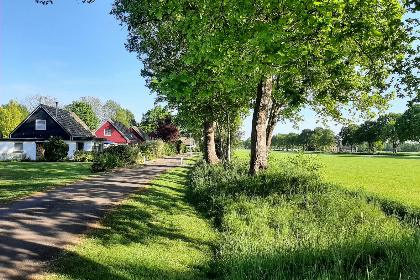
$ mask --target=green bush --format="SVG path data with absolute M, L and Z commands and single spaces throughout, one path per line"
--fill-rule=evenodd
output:
M 247 176 L 248 162 L 242 161 L 227 165 L 209 165 L 201 161 L 197 163 L 190 176 L 191 198 L 202 210 L 213 218 L 223 237 L 216 251 L 217 257 L 213 269 L 221 273 L 219 277 L 225 279 L 416 279 L 420 270 L 420 235 L 418 229 L 407 224 L 401 224 L 395 216 L 388 216 L 382 211 L 379 203 L 370 202 L 363 193 L 350 193 L 337 186 L 323 181 L 315 171 L 319 170 L 319 165 L 310 159 L 299 156 L 285 161 L 270 162 L 270 168 L 252 177 Z M 303 163 L 310 163 L 306 167 Z
M 120 145 L 116 146 L 111 146 L 105 149 L 103 153 L 115 156 L 117 156 L 121 164 L 126 165 L 134 163 L 138 163 L 142 162 L 143 154 L 142 149 L 137 145 Z
M 154 141 L 149 141 L 143 142 L 139 144 L 141 151 L 147 158 L 147 160 L 151 160 L 157 158 L 161 158 L 165 156 L 167 151 L 166 144 L 161 140 L 158 140 Z
M 99 153 L 94 151 L 89 151 L 77 150 L 79 151 L 75 151 L 73 156 L 73 160 L 77 162 L 93 162 L 98 160 L 99 158 Z
M 91 165 L 90 169 L 92 173 L 103 172 L 117 167 L 121 165 L 117 156 L 109 154 L 102 154 L 98 159 L 98 160 Z
M 167 143 L 165 144 L 166 148 L 165 155 L 167 155 L 168 156 L 177 154 L 177 149 L 176 145 L 175 145 L 171 143 Z
M 53 162 L 58 161 L 63 159 L 68 156 L 69 147 L 62 139 L 61 137 L 57 137 L 51 136 L 48 142 L 44 144 L 45 151 L 44 156 L 46 160 L 47 161 L 51 161 Z

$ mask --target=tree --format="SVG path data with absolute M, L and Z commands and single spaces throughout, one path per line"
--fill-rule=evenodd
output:
M 58 101 L 57 99 L 48 95 L 42 95 L 38 93 L 38 94 L 27 97 L 20 103 L 25 106 L 29 112 L 32 112 L 38 105 L 42 104 L 47 105 L 53 107 L 55 107 Z
M 162 106 L 158 105 L 152 109 L 148 110 L 145 114 L 142 115 L 142 119 L 139 125 L 143 131 L 145 131 L 147 134 L 153 131 L 156 131 L 158 126 L 158 122 L 167 118 L 173 118 L 173 117 L 167 108 L 162 108 Z
M 251 143 L 251 138 L 250 137 L 248 138 L 244 141 L 244 148 L 246 149 L 250 149 Z
M 90 96 L 80 97 L 79 101 L 90 105 L 94 114 L 98 117 L 99 123 L 100 124 L 101 124 L 105 123 L 108 119 L 103 108 L 103 103 L 100 98 Z
M 409 140 L 416 141 L 420 141 L 420 104 L 415 104 L 411 103 L 408 108 L 396 122 L 396 132 L 402 142 Z
M 304 151 L 309 149 L 313 144 L 313 143 L 314 138 L 313 137 L 314 131 L 310 129 L 305 129 L 298 135 L 297 139 L 300 146 L 301 145 Z
M 398 149 L 398 147 L 401 143 L 400 136 L 398 133 L 396 124 L 397 124 L 399 118 L 401 118 L 401 114 L 393 113 L 388 113 L 390 114 L 383 115 L 379 117 L 377 121 L 381 129 L 381 137 L 382 142 L 388 142 L 392 144 L 393 149 L 393 153 L 396 154 Z
M 403 54 L 409 51 L 412 38 L 406 33 L 410 29 L 405 29 L 401 20 L 404 10 L 401 4 L 393 0 L 378 1 L 350 2 L 288 1 L 279 2 L 255 1 L 197 1 L 193 3 L 184 0 L 160 2 L 116 0 L 112 13 L 128 27 L 129 33 L 128 50 L 137 52 L 145 67 L 141 74 L 148 77 L 149 85 L 163 94 L 179 98 L 192 99 L 198 96 L 212 103 L 216 101 L 213 97 L 218 92 L 223 100 L 233 100 L 232 95 L 243 101 L 238 104 L 253 104 L 254 108 L 251 142 L 250 176 L 267 167 L 267 157 L 273 131 L 279 116 L 287 110 L 310 106 L 319 114 L 339 120 L 343 118 L 342 108 L 355 110 L 367 115 L 372 108 L 382 109 L 393 95 L 385 93 L 389 86 L 387 80 L 390 74 L 402 69 L 400 62 L 404 60 Z
M 335 133 L 331 130 L 322 128 L 321 135 L 317 140 L 317 146 L 323 150 L 324 151 L 327 149 L 329 149 L 329 147 L 335 145 L 336 140 L 336 136 Z
M 351 124 L 347 126 L 343 126 L 339 133 L 339 136 L 343 145 L 350 146 L 351 148 L 351 152 L 353 152 L 353 146 L 354 146 L 358 144 L 358 140 L 357 133 L 359 126 L 355 124 Z
M 71 112 L 73 112 L 88 126 L 90 130 L 96 130 L 98 127 L 99 123 L 99 119 L 94 113 L 91 106 L 92 105 L 82 102 L 73 101 L 72 104 L 66 106 L 65 109 Z
M 111 119 L 115 121 L 118 121 L 124 124 L 125 126 L 130 127 L 131 125 L 135 125 L 137 124 L 135 120 L 134 114 L 129 110 L 127 109 L 123 109 L 120 104 L 112 100 L 107 100 L 103 107 L 103 112 L 104 110 L 105 114 L 106 119 Z
M 0 138 L 7 138 L 12 131 L 30 114 L 25 107 L 21 105 L 17 102 L 11 99 L 8 104 L 2 105 L 0 108 Z
M 170 118 L 166 118 L 165 120 L 160 120 L 158 124 L 158 126 L 156 132 L 159 138 L 166 142 L 174 144 L 179 136 L 179 132 L 176 126 L 172 123 Z
M 369 152 L 375 152 L 375 144 L 381 144 L 376 142 L 381 142 L 381 128 L 380 124 L 376 121 L 368 120 L 366 121 L 360 125 L 356 133 L 357 137 L 357 141 L 358 143 L 367 142 L 368 146 Z

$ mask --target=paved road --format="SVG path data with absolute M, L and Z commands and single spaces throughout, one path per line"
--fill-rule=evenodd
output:
M 108 211 L 116 204 L 140 188 L 149 180 L 169 169 L 180 165 L 180 156 L 175 156 L 170 158 L 162 159 L 151 163 L 139 169 L 130 169 L 92 178 L 58 189 L 47 192 L 21 200 L 0 208 L 0 279 L 4 280 L 21 279 L 29 279 L 33 275 L 41 272 L 45 263 L 56 257 L 64 246 L 74 241 L 89 228 L 89 224 L 94 224 Z

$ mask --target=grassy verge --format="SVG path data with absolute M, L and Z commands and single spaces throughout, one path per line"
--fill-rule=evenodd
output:
M 370 155 L 338 154 L 308 154 L 308 156 L 317 158 L 323 165 L 321 174 L 326 180 L 337 184 L 348 190 L 353 191 L 363 190 L 366 194 L 382 201 L 385 206 L 391 209 L 395 209 L 402 215 L 407 214 L 420 217 L 420 157 L 416 156 L 406 156 L 402 157 L 396 156 Z M 276 152 L 271 152 L 270 157 L 278 159 L 296 156 L 296 153 Z M 246 150 L 240 150 L 235 153 L 239 158 L 246 158 L 250 152 Z
M 45 279 L 203 279 L 213 256 L 213 247 L 216 237 L 216 232 L 186 201 L 186 196 L 189 168 L 177 168 L 165 173 L 149 183 L 148 190 L 133 196 L 108 215 L 101 224 L 101 228 L 93 230 L 82 240 L 80 245 L 69 247 L 66 253 L 55 263 L 51 272 Z
M 223 236 L 219 243 L 217 267 L 224 279 L 420 279 L 420 261 L 420 235 L 417 227 L 400 223 L 396 217 L 387 216 L 378 205 L 368 201 L 363 194 L 345 192 L 341 187 L 325 182 L 312 170 L 301 169 L 298 161 L 293 164 L 280 164 L 252 178 L 247 177 L 247 162 L 226 167 L 218 166 L 198 165 L 192 174 L 192 188 L 200 207 L 216 219 Z M 309 160 L 303 166 L 314 166 Z
M 82 163 L 60 162 L 55 163 L 51 162 L 0 162 L 0 205 L 10 202 L 37 192 L 43 191 L 54 186 L 74 182 L 92 175 L 89 169 L 90 163 Z

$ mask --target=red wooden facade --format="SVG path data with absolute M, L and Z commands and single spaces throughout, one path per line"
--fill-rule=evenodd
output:
M 116 128 L 108 121 L 98 129 L 95 133 L 97 137 L 105 138 L 109 141 L 111 141 L 118 144 L 127 144 L 129 143 L 126 138 L 124 138 Z M 110 130 L 111 130 L 111 136 L 105 136 L 105 129 Z

